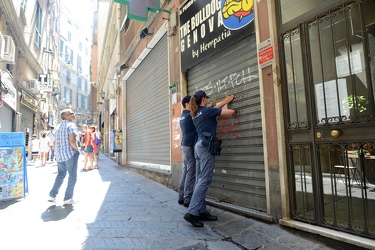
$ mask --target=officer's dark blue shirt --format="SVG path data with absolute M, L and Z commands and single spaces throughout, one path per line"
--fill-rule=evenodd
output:
M 182 142 L 186 144 L 190 144 L 194 145 L 195 141 L 196 141 L 197 133 L 194 124 L 193 124 L 191 115 L 189 110 L 183 110 L 183 112 L 180 119 L 180 125 L 182 132 Z
M 197 131 L 199 139 L 203 137 L 203 132 L 208 132 L 215 136 L 216 136 L 217 124 L 216 116 L 220 116 L 222 109 L 220 108 L 216 108 L 199 106 L 196 116 L 193 118 L 193 122 Z

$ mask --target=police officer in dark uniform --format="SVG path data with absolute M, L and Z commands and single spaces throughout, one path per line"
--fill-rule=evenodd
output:
M 184 166 L 183 167 L 182 174 L 180 180 L 180 184 L 178 192 L 179 196 L 178 203 L 188 207 L 193 193 L 196 178 L 196 161 L 194 155 L 194 146 L 197 139 L 197 133 L 190 114 L 190 107 L 189 103 L 192 96 L 185 96 L 182 100 L 182 105 L 184 109 L 181 116 L 180 121 L 180 127 L 182 131 L 182 139 L 181 146 Z
M 216 118 L 219 116 L 233 116 L 237 113 L 232 109 L 222 109 L 220 108 L 229 103 L 234 99 L 234 95 L 227 96 L 222 103 L 214 108 L 206 107 L 209 98 L 203 90 L 198 90 L 190 100 L 190 112 L 198 135 L 198 139 L 194 149 L 195 151 L 197 179 L 196 185 L 193 194 L 187 213 L 184 215 L 184 219 L 190 223 L 195 227 L 203 227 L 204 223 L 201 221 L 216 221 L 217 217 L 210 214 L 207 210 L 205 200 L 208 188 L 212 181 L 215 162 L 215 156 L 209 152 L 207 137 L 215 139 L 216 137 L 217 123 Z

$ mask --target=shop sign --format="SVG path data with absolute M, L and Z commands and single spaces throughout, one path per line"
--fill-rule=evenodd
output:
M 180 27 L 181 69 L 185 71 L 247 36 L 254 33 L 254 18 L 253 1 L 232 1 L 210 0 L 189 0 L 179 9 Z
M 6 72 L 1 72 L 1 80 L 2 84 L 6 87 L 8 91 L 5 95 L 5 93 L 2 93 L 2 97 L 0 99 L 6 103 L 13 109 L 16 111 L 17 109 L 17 98 L 16 100 L 17 93 L 15 87 L 13 86 L 13 82 L 11 76 Z
M 127 12 L 128 18 L 146 22 L 148 19 L 148 11 L 157 12 L 160 10 L 160 0 L 114 0 L 114 2 L 127 5 Z
M 26 91 L 22 90 L 21 93 L 21 104 L 22 104 L 27 107 L 36 112 L 37 112 L 38 104 L 37 100 L 34 98 L 29 94 Z
M 52 78 L 50 74 L 40 74 L 39 76 L 39 80 L 40 84 L 39 87 L 41 92 L 52 92 Z

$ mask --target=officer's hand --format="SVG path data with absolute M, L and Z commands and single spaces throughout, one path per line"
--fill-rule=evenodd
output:
M 233 95 L 228 95 L 230 96 L 226 96 L 224 100 L 225 103 L 228 104 L 233 101 L 233 99 L 236 97 Z

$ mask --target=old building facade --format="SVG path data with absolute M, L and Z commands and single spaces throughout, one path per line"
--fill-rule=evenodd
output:
M 130 13 L 126 5 L 115 2 L 98 1 L 98 76 L 95 83 L 98 100 L 104 99 L 97 112 L 105 138 L 106 152 L 119 162 L 173 188 L 177 188 L 182 166 L 179 120 L 181 113 L 181 98 L 203 88 L 215 102 L 220 102 L 226 95 L 235 94 L 236 98 L 230 106 L 240 112 L 235 118 L 219 120 L 219 136 L 223 141 L 222 155 L 217 157 L 213 181 L 208 193 L 210 204 L 233 211 L 304 230 L 349 243 L 371 248 L 375 245 L 373 206 L 375 198 L 373 194 L 375 153 L 373 133 L 367 133 L 375 124 L 374 82 L 373 17 L 370 13 L 375 9 L 373 1 L 300 1 L 286 0 L 236 1 L 240 8 L 229 1 L 210 1 L 155 1 L 146 17 L 141 18 Z M 122 131 L 118 138 L 113 131 Z
M 91 124 L 91 112 L 90 95 L 91 91 L 90 76 L 91 44 L 91 33 L 90 26 L 88 26 L 83 23 L 84 19 L 80 19 L 76 12 L 72 12 L 71 7 L 69 5 L 62 3 L 61 10 L 59 45 L 58 50 L 60 70 L 59 69 L 60 87 L 60 93 L 58 96 L 58 109 L 61 110 L 65 108 L 72 108 L 76 115 L 77 126 L 81 128 L 82 124 Z M 88 12 L 92 13 L 89 9 Z
M 54 123 L 56 118 L 55 97 L 59 90 L 58 64 L 54 54 L 58 46 L 60 2 L 48 0 L 33 1 L 19 0 L 17 1 L 0 1 L 1 26 L 0 31 L 0 44 L 1 58 L 0 62 L 1 72 L 1 103 L 0 114 L 1 118 L 0 132 L 6 132 L 19 131 L 24 132 L 27 146 L 29 141 L 30 135 L 35 133 L 38 137 L 42 131 L 49 129 L 49 125 Z

